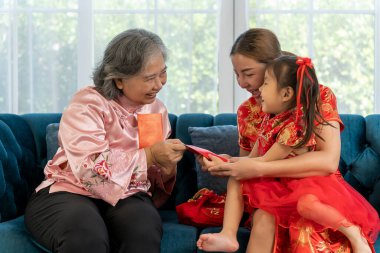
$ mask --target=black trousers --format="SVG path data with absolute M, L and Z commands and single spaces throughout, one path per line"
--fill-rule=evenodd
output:
M 36 241 L 53 252 L 66 253 L 98 253 L 114 252 L 143 253 L 148 253 L 160 252 L 160 246 L 162 235 L 162 222 L 157 210 L 153 204 L 148 194 L 144 193 L 137 193 L 130 197 L 119 201 L 115 207 L 101 200 L 91 198 L 76 194 L 65 192 L 58 192 L 49 194 L 49 187 L 33 194 L 27 206 L 25 214 L 25 223 L 27 228 L 33 236 Z

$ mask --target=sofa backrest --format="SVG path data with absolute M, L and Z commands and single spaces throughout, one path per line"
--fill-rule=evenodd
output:
M 339 168 L 346 181 L 349 183 L 367 199 L 376 209 L 380 214 L 380 115 L 370 115 L 364 118 L 362 115 L 342 114 L 341 118 L 345 126 L 344 130 L 341 134 L 341 155 Z
M 198 191 L 197 186 L 197 177 L 195 169 L 195 159 L 193 154 L 187 151 L 186 151 L 182 160 L 179 162 L 177 170 L 177 179 L 173 194 L 164 208 L 167 207 L 170 209 L 181 203 L 186 202 L 190 198 Z M 221 114 L 214 116 L 208 114 L 196 113 L 190 113 L 188 114 L 183 114 L 178 116 L 176 130 L 176 137 L 186 144 L 193 144 L 190 136 L 188 130 L 189 127 L 208 127 L 218 125 L 236 125 L 236 114 L 230 113 Z
M 46 142 L 45 138 L 47 125 L 51 123 L 59 122 L 62 114 L 27 114 L 23 115 L 7 114 L 0 114 L 0 213 L 0 222 L 14 218 L 23 214 L 27 202 L 32 192 L 43 179 L 43 169 L 46 163 Z
M 22 115 L 8 114 L 0 114 L 0 222 L 12 219 L 23 214 L 28 199 L 31 193 L 43 179 L 43 169 L 46 163 L 46 129 L 49 124 L 59 122 L 61 118 L 61 113 L 33 114 Z M 341 133 L 342 141 L 340 168 L 346 180 L 367 198 L 376 209 L 380 213 L 380 127 L 380 115 L 372 115 L 364 117 L 357 115 L 341 115 L 346 129 Z M 187 144 L 193 144 L 188 131 L 188 127 L 207 127 L 219 125 L 236 125 L 236 114 L 232 113 L 215 115 L 190 113 L 177 116 L 173 114 L 169 115 L 173 131 L 170 138 L 178 138 Z M 174 209 L 175 205 L 185 202 L 197 192 L 197 178 L 194 157 L 191 153 L 185 152 L 184 158 L 178 164 L 177 181 L 172 195 L 168 202 L 164 205 L 163 209 Z

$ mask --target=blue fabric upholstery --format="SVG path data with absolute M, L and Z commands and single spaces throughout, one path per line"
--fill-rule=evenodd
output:
M 47 157 L 47 161 L 51 160 L 57 151 L 58 147 L 59 147 L 58 143 L 58 139 L 59 123 L 51 123 L 53 124 L 49 124 L 46 129 L 46 137 Z
M 29 234 L 26 230 L 24 223 L 24 218 L 25 217 L 21 216 L 15 219 L 0 224 L 0 252 L 21 253 L 38 253 L 43 252 L 31 239 Z
M 376 172 L 373 174 L 370 172 L 368 173 L 366 178 L 372 178 L 375 180 L 371 180 L 373 187 L 369 186 L 368 191 L 369 192 L 368 197 L 369 201 L 376 209 L 380 214 L 380 165 L 379 161 L 380 151 L 380 133 L 379 135 L 380 127 L 380 119 L 379 115 L 370 115 L 365 118 L 366 122 L 366 132 L 367 148 L 371 148 L 376 154 L 377 158 L 376 168 Z M 380 244 L 379 245 L 380 248 Z M 380 253 L 380 249 L 379 250 Z
M 172 222 L 163 222 L 163 230 L 164 232 L 161 244 L 161 253 L 177 253 L 179 252 L 188 253 L 196 252 L 196 242 L 198 238 L 197 229 L 194 227 L 180 224 Z
M 3 114 L 0 117 L 0 150 L 1 160 L 0 185 L 0 192 L 4 193 L 0 196 L 0 222 L 6 221 L 10 219 L 15 218 L 23 214 L 26 204 L 31 192 L 42 179 L 34 165 L 35 165 L 35 151 L 34 144 L 30 137 L 33 136 L 27 124 L 23 121 L 21 117 L 17 115 Z
M 380 214 L 380 199 L 375 197 L 380 195 L 379 191 L 373 191 L 380 188 L 380 137 L 379 133 L 380 129 L 380 115 L 370 115 L 365 118 L 359 115 L 340 115 L 345 126 L 344 130 L 341 134 L 341 156 L 340 169 L 346 180 L 348 182 L 358 191 L 369 200 L 369 201 Z
M 54 123 L 59 123 L 61 118 L 61 114 L 57 113 L 34 113 L 30 114 L 26 114 L 21 116 L 23 119 L 29 126 L 32 136 L 32 138 L 27 139 L 34 139 L 33 145 L 35 145 L 36 155 L 36 162 L 39 169 L 43 169 L 46 163 L 46 152 L 47 154 L 46 145 L 46 129 L 49 124 Z
M 193 145 L 209 150 L 217 154 L 227 154 L 233 156 L 238 156 L 239 152 L 238 139 L 238 132 L 236 126 L 228 125 L 216 125 L 218 126 L 204 127 L 189 127 L 189 132 Z M 227 190 L 227 185 L 228 177 L 217 177 L 213 176 L 209 173 L 202 170 L 200 165 L 198 161 L 196 161 L 197 185 L 198 189 L 207 188 L 213 190 L 219 194 L 225 193 Z
M 47 148 L 47 125 L 60 122 L 61 114 L 24 114 L 23 115 L 7 114 L 0 114 L 0 252 L 18 253 L 23 252 L 45 252 L 35 244 L 25 229 L 22 216 L 28 199 L 31 193 L 43 179 L 43 169 L 46 163 L 48 154 L 56 152 Z M 358 115 L 341 115 L 346 129 L 341 133 L 342 141 L 340 168 L 346 180 L 368 199 L 373 206 L 380 212 L 380 180 L 379 175 L 380 167 L 379 163 L 380 147 L 380 115 L 372 115 L 365 117 Z M 200 231 L 193 227 L 179 224 L 175 211 L 175 205 L 186 201 L 197 192 L 197 178 L 194 157 L 191 152 L 186 152 L 178 166 L 177 181 L 171 198 L 159 211 L 163 221 L 163 229 L 162 252 L 197 252 L 195 243 L 199 234 L 213 231 L 218 228 L 207 228 Z M 171 138 L 178 138 L 188 144 L 194 144 L 189 133 L 189 127 L 205 127 L 229 125 L 236 125 L 236 114 L 221 114 L 214 116 L 206 114 L 185 114 L 177 116 L 170 113 L 169 117 L 173 130 Z M 249 231 L 240 228 L 238 236 L 241 246 L 240 252 L 243 252 L 249 237 Z M 376 250 L 380 253 L 380 238 L 376 245 Z
M 184 154 L 183 159 L 178 163 L 177 174 L 177 179 L 176 184 L 173 190 L 173 194 L 170 200 L 172 201 L 172 208 L 181 203 L 185 202 L 194 195 L 197 190 L 196 177 L 195 164 L 194 155 L 187 151 Z M 205 114 L 184 114 L 178 116 L 176 128 L 176 138 L 180 139 L 183 143 L 188 144 L 192 144 L 190 136 L 188 132 L 188 128 L 194 126 L 203 127 L 212 126 L 213 122 L 213 116 Z

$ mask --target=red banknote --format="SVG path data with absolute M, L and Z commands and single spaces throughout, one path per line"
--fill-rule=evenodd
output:
M 219 155 L 216 154 L 206 149 L 201 148 L 196 146 L 190 145 L 185 145 L 187 149 L 188 150 L 196 154 L 201 155 L 205 157 L 209 160 L 211 160 L 210 155 L 215 156 L 222 160 L 222 161 L 227 162 L 228 162 L 228 159 Z

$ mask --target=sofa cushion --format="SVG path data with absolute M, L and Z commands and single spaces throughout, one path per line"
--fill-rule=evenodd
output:
M 373 188 L 374 184 L 380 179 L 380 157 L 371 147 L 367 147 L 358 157 L 351 165 L 351 172 L 365 187 L 369 188 Z
M 38 179 L 35 167 L 34 150 L 29 148 L 32 142 L 33 144 L 33 137 L 26 123 L 18 116 L 6 115 L 8 116 L 1 115 L 0 120 L 0 223 L 15 218 L 23 213 L 28 199 L 35 187 Z M 19 123 L 19 128 L 15 123 Z
M 29 233 L 27 231 L 24 224 L 24 218 L 25 217 L 21 216 L 17 218 L 0 224 L 0 252 L 31 253 L 42 253 L 41 249 L 34 244 Z
M 51 123 L 53 124 L 49 124 L 46 128 L 46 136 L 47 156 L 47 161 L 51 160 L 57 151 L 58 147 L 59 147 L 58 143 L 58 139 L 59 123 Z
M 380 180 L 378 180 L 374 186 L 371 193 L 370 194 L 368 199 L 371 204 L 372 204 L 379 214 L 380 214 Z M 379 238 L 379 249 L 380 247 L 380 236 Z
M 189 127 L 189 132 L 193 145 L 210 150 L 211 151 L 218 154 L 228 154 L 232 156 L 239 156 L 238 135 L 237 127 L 232 125 L 225 125 L 223 126 L 199 127 Z M 207 188 L 213 190 L 219 194 L 226 192 L 226 187 L 228 178 L 224 178 L 212 176 L 208 172 L 202 171 L 200 164 L 196 162 L 197 183 L 198 189 Z
M 365 118 L 360 115 L 355 115 L 341 114 L 341 118 L 346 128 L 341 132 L 341 157 L 340 155 L 341 162 L 339 167 L 343 175 L 350 169 L 349 167 L 357 158 L 364 149 L 366 142 L 366 125 Z
M 166 253 L 174 253 L 178 252 L 185 253 L 191 253 L 196 252 L 196 243 L 198 235 L 197 229 L 194 227 L 186 225 L 163 221 L 163 235 L 161 243 L 161 252 Z

